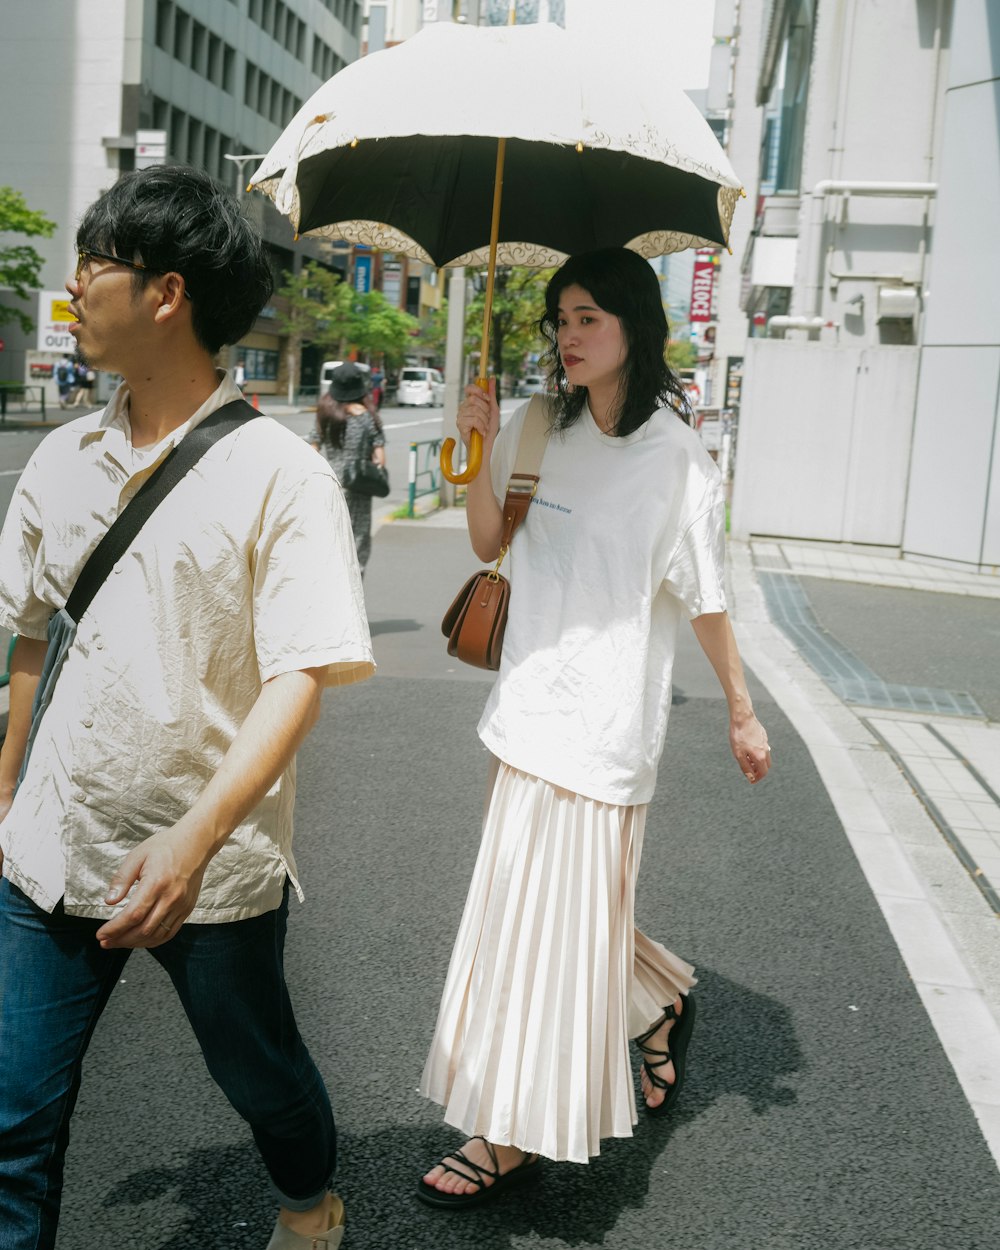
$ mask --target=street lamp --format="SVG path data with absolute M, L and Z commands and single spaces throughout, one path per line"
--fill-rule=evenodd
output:
M 222 158 L 237 164 L 238 188 L 238 198 L 242 199 L 245 193 L 245 184 L 244 167 L 247 162 L 259 162 L 265 159 L 266 154 L 236 154 L 224 153 Z

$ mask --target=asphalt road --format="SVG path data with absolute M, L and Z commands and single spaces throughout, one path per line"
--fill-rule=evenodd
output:
M 447 658 L 438 627 L 441 613 L 474 561 L 462 534 L 426 523 L 384 526 L 375 539 L 366 590 L 380 672 L 372 683 L 327 695 L 322 719 L 300 754 L 297 849 L 308 902 L 293 906 L 287 964 L 299 1021 L 333 1094 L 341 1136 L 340 1189 L 348 1203 L 348 1246 L 374 1250 L 490 1250 L 676 1247 L 698 1250 L 993 1250 L 1000 1227 L 1000 1179 L 802 742 L 758 683 L 752 693 L 774 744 L 775 772 L 751 791 L 727 755 L 724 710 L 713 676 L 688 635 L 682 638 L 668 747 L 648 824 L 637 911 L 643 929 L 698 965 L 700 1011 L 686 1090 L 669 1124 L 640 1120 L 634 1139 L 608 1142 L 591 1166 L 549 1165 L 542 1187 L 466 1217 L 428 1211 L 411 1197 L 416 1178 L 457 1139 L 415 1092 L 478 839 L 486 758 L 473 732 L 490 678 Z M 260 1250 L 274 1216 L 249 1134 L 211 1082 L 166 977 L 140 952 L 130 963 L 93 1040 L 73 1125 L 59 1250 Z M 819 619 L 884 677 L 892 678 L 893 636 L 938 606 L 892 605 L 885 590 L 808 582 Z M 966 602 L 925 623 L 939 642 L 944 686 L 949 635 L 961 646 L 979 646 L 975 609 Z M 395 465 L 412 437 L 434 437 L 435 425 L 407 426 L 425 414 L 386 412 L 395 496 L 406 480 Z M 39 435 L 4 433 L 0 446 L 0 507 Z
M 641 1120 L 633 1140 L 611 1141 L 591 1166 L 550 1165 L 541 1188 L 466 1217 L 426 1210 L 411 1197 L 416 1179 L 456 1138 L 415 1092 L 478 839 L 485 760 L 473 730 L 487 690 L 484 678 L 447 660 L 437 629 L 442 608 L 472 561 L 461 534 L 424 525 L 386 525 L 376 537 L 366 589 L 381 672 L 374 682 L 327 695 L 322 719 L 301 753 L 297 848 L 308 900 L 292 912 L 287 968 L 300 1024 L 332 1091 L 341 1133 L 342 1163 L 338 1184 L 349 1207 L 348 1245 L 366 1250 L 681 1247 L 691 1250 L 987 1250 L 997 1243 L 1000 1179 L 800 739 L 758 685 L 753 696 L 773 740 L 776 770 L 763 786 L 750 790 L 727 755 L 724 706 L 689 641 L 682 648 L 668 747 L 648 825 L 637 910 L 640 926 L 698 965 L 700 1012 L 685 1092 L 669 1124 Z M 190 1250 L 264 1247 L 273 1215 L 248 1133 L 210 1082 L 168 982 L 147 956 L 134 956 L 97 1032 L 86 1069 L 69 1157 L 60 1250 Z

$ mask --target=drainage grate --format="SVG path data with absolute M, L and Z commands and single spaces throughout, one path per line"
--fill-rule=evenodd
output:
M 903 685 L 884 681 L 820 624 L 816 617 L 802 584 L 796 576 L 758 569 L 757 575 L 772 619 L 786 634 L 814 670 L 845 702 L 871 707 L 931 714 L 984 718 L 984 712 L 969 694 L 928 687 Z

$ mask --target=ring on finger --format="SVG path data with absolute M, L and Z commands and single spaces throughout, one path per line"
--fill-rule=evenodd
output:
M 158 924 L 158 928 L 164 929 L 168 933 L 172 931 L 173 925 L 166 921 L 160 921 Z

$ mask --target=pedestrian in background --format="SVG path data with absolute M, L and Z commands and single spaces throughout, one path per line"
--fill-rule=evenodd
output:
M 242 390 L 244 388 L 246 379 L 245 370 L 245 364 L 242 358 L 238 361 L 234 370 L 234 379 L 236 386 Z
M 319 399 L 315 426 L 310 439 L 311 445 L 325 455 L 338 479 L 344 487 L 356 546 L 357 559 L 363 576 L 370 556 L 372 503 L 372 495 L 351 489 L 351 471 L 359 460 L 369 460 L 381 467 L 385 467 L 385 439 L 381 420 L 371 401 L 368 374 L 349 361 L 333 371 L 329 391 Z
M 472 1138 L 419 1181 L 418 1197 L 434 1206 L 469 1207 L 538 1176 L 541 1156 L 584 1163 L 599 1152 L 601 1138 L 630 1136 L 637 1119 L 628 1043 L 634 1037 L 643 1053 L 641 1087 L 647 1111 L 657 1117 L 672 1109 L 682 1085 L 695 1013 L 693 967 L 634 928 L 634 896 L 647 812 L 666 731 L 677 630 L 687 616 L 725 691 L 731 752 L 750 783 L 759 782 L 770 768 L 767 737 L 752 709 L 725 603 L 723 584 L 725 514 L 720 475 L 687 421 L 683 389 L 665 363 L 668 330 L 656 276 L 646 260 L 622 248 L 572 257 L 549 282 L 541 327 L 552 353 L 551 429 L 535 498 L 511 545 L 511 597 L 500 670 L 479 725 L 479 735 L 493 757 L 480 850 L 448 972 L 421 1092 L 445 1107 L 445 1120 Z M 468 486 L 467 518 L 473 549 L 484 562 L 496 560 L 503 530 L 502 508 L 527 405 L 501 429 L 495 396 L 470 386 L 457 418 L 464 443 L 476 429 L 484 436 L 482 473 Z
M 272 291 L 271 271 L 262 241 L 229 192 L 203 172 L 187 167 L 153 167 L 125 175 L 86 212 L 79 229 L 77 274 L 67 284 L 78 350 L 89 365 L 121 373 L 124 381 L 104 410 L 65 425 L 41 442 L 21 477 L 0 538 L 0 625 L 19 636 L 11 662 L 9 726 L 0 759 L 0 1241 L 1 1250 L 52 1250 L 56 1240 L 68 1128 L 92 1031 L 135 948 L 147 948 L 172 979 L 213 1078 L 252 1130 L 280 1210 L 267 1250 L 319 1250 L 340 1245 L 344 1204 L 328 1190 L 338 1158 L 336 1132 L 327 1091 L 296 1027 L 282 967 L 290 885 L 300 894 L 292 848 L 295 752 L 317 719 L 322 688 L 362 680 L 374 671 L 347 511 L 329 468 L 278 422 L 253 413 L 214 356 L 247 333 Z M 117 561 L 73 630 L 64 609 L 87 557 L 174 449 L 183 462 L 191 437 L 203 451 Z M 47 652 L 46 635 L 68 647 L 43 716 L 31 714 Z M 214 1231 L 191 1232 L 191 1246 L 214 1245 Z M 146 1131 L 125 1107 L 122 1123 Z M 165 1147 L 151 1129 L 150 1151 Z
M 75 367 L 72 358 L 65 354 L 55 367 L 55 378 L 58 391 L 60 408 L 69 407 L 76 379 Z
M 90 405 L 92 387 L 97 376 L 83 360 L 77 360 L 74 365 L 75 375 L 76 392 L 71 406 L 86 406 Z

